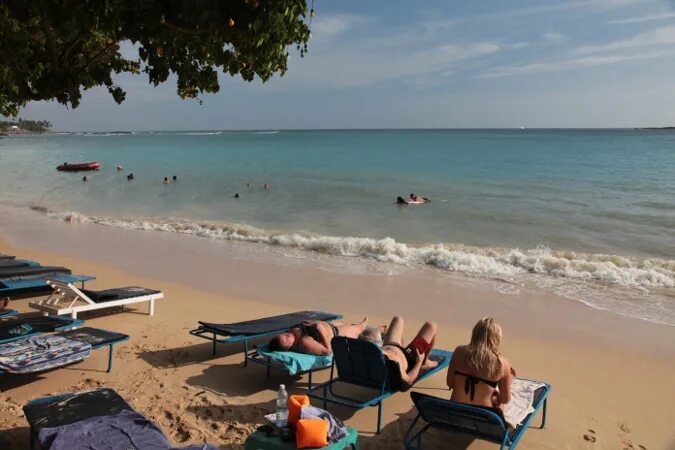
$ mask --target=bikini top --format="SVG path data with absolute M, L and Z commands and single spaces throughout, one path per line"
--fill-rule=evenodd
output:
M 320 333 L 316 324 L 308 325 L 301 324 L 297 326 L 301 331 L 301 336 L 308 336 L 320 342 L 321 341 L 321 337 Z
M 481 382 L 488 385 L 494 389 L 496 389 L 498 385 L 500 380 L 496 381 L 493 381 L 485 379 L 459 371 L 455 371 L 455 374 L 466 377 L 464 390 L 466 394 L 470 396 L 470 400 L 473 401 L 475 394 L 475 386 Z

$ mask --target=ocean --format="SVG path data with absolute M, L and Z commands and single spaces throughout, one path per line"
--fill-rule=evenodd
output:
M 529 286 L 550 291 L 593 307 L 675 327 L 675 132 L 664 130 L 403 130 L 271 131 L 235 131 L 76 133 L 14 136 L 0 139 L 0 204 L 32 208 L 58 220 L 91 222 L 139 230 L 193 234 L 209 239 L 250 241 L 264 248 L 291 248 L 312 254 L 333 255 L 455 273 L 498 281 L 510 293 Z M 93 160 L 103 164 L 98 172 L 67 173 L 55 171 L 56 165 Z M 396 206 L 395 200 L 414 192 L 431 200 L 427 205 Z M 175 176 L 178 182 L 165 184 L 163 178 Z

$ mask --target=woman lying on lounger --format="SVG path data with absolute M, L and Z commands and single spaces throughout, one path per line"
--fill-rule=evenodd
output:
M 429 356 L 433 347 L 437 330 L 436 324 L 432 322 L 426 322 L 419 331 L 414 339 L 405 347 L 402 346 L 404 326 L 404 320 L 399 316 L 395 316 L 392 320 L 384 336 L 383 341 L 382 349 L 387 359 L 397 362 L 400 369 L 400 380 L 391 380 L 394 385 L 400 385 L 401 390 L 405 390 L 414 384 L 421 372 L 432 369 L 438 365 L 437 361 L 430 360 Z
M 453 353 L 448 370 L 447 379 L 447 384 L 452 393 L 451 400 L 471 404 L 490 407 L 500 407 L 510 401 L 511 397 L 510 387 L 515 376 L 515 371 L 500 353 L 499 348 L 502 334 L 502 330 L 495 320 L 491 318 L 483 318 L 473 328 L 471 342 L 467 345 L 458 346 Z
M 321 356 L 332 354 L 331 340 L 337 336 L 342 336 L 356 339 L 363 332 L 367 325 L 367 320 L 365 317 L 361 323 L 349 325 L 340 322 L 310 321 L 306 321 L 275 337 L 269 342 L 268 347 L 270 351 L 290 351 Z

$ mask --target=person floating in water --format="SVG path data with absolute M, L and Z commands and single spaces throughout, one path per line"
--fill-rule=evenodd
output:
M 175 183 L 177 181 L 177 177 L 175 174 L 172 178 L 172 179 Z
M 411 193 L 409 198 L 414 202 L 419 203 L 429 203 L 430 201 L 428 198 L 420 196 L 414 193 Z
M 117 171 L 121 171 L 124 170 L 124 166 L 122 165 L 118 165 L 117 167 Z
M 168 178 L 169 177 L 164 177 L 164 184 L 169 184 L 170 182 Z
M 127 175 L 127 180 L 129 180 L 129 181 L 134 179 L 134 175 L 135 174 L 131 173 Z
M 264 183 L 263 188 L 265 190 L 269 190 L 269 185 L 268 183 Z
M 246 184 L 247 189 L 248 188 L 250 188 L 250 184 L 248 181 Z
M 235 193 L 234 198 L 237 199 L 239 198 L 239 193 Z
M 87 182 L 88 180 L 87 176 L 83 176 L 82 180 L 83 182 Z

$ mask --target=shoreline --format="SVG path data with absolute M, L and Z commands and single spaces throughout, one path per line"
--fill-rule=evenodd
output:
M 177 445 L 205 441 L 237 447 L 271 407 L 277 383 L 289 382 L 287 377 L 273 376 L 268 382 L 260 368 L 242 368 L 239 347 L 220 346 L 217 358 L 210 357 L 210 344 L 186 333 L 200 320 L 237 321 L 299 309 L 322 309 L 343 313 L 347 320 L 357 320 L 367 314 L 372 324 L 385 323 L 395 313 L 406 317 L 408 334 L 430 317 L 440 324 L 438 346 L 450 350 L 467 340 L 474 321 L 487 314 L 496 317 L 504 329 L 504 352 L 523 377 L 545 380 L 553 385 L 547 429 L 527 431 L 522 448 L 627 448 L 628 442 L 651 449 L 668 448 L 673 442 L 671 427 L 675 415 L 671 408 L 675 393 L 666 381 L 675 369 L 675 329 L 590 308 L 571 300 L 530 290 L 510 295 L 497 292 L 481 280 L 403 268 L 364 265 L 358 273 L 346 273 L 329 257 L 308 263 L 252 250 L 253 246 L 242 243 L 219 243 L 194 237 L 121 230 L 88 224 L 65 224 L 35 214 L 13 214 L 0 217 L 0 251 L 98 276 L 90 286 L 99 289 L 135 284 L 162 289 L 166 294 L 153 317 L 132 312 L 98 315 L 89 319 L 86 324 L 131 334 L 131 341 L 118 349 L 112 374 L 99 371 L 105 355 L 94 353 L 89 361 L 43 374 L 27 383 L 17 377 L 0 377 L 0 439 L 27 446 L 27 430 L 20 408 L 27 400 L 56 392 L 105 386 L 114 387 L 142 413 L 155 420 Z M 361 432 L 364 449 L 384 450 L 400 440 L 414 410 L 408 394 L 401 393 L 384 402 L 383 433 L 373 437 L 375 411 L 371 409 L 357 412 L 335 409 L 336 414 Z M 440 374 L 414 388 L 443 397 L 444 376 Z M 305 380 L 291 379 L 291 392 L 302 392 Z M 28 311 L 28 300 L 17 300 L 11 306 L 23 312 Z M 592 428 L 598 440 L 593 444 L 583 438 Z M 493 448 L 485 442 L 475 441 L 469 448 Z M 323 381 L 328 375 L 322 371 L 316 378 Z
M 101 226 L 127 232 L 155 233 L 172 235 L 180 241 L 184 237 L 207 241 L 215 244 L 241 248 L 240 253 L 274 254 L 279 257 L 291 256 L 297 260 L 341 260 L 345 262 L 338 271 L 352 273 L 352 269 L 344 268 L 349 264 L 357 267 L 368 266 L 366 272 L 430 272 L 429 276 L 436 278 L 450 277 L 460 281 L 484 286 L 490 284 L 500 293 L 527 291 L 573 300 L 592 308 L 657 324 L 675 327 L 675 276 L 672 261 L 654 256 L 626 256 L 567 250 L 556 250 L 544 247 L 524 250 L 499 246 L 468 245 L 453 243 L 409 243 L 388 238 L 375 238 L 348 236 L 334 236 L 303 232 L 296 233 L 270 230 L 248 225 L 208 220 L 192 220 L 171 218 L 117 218 L 87 215 L 76 212 L 56 212 L 40 206 L 32 206 L 28 208 L 3 206 L 0 211 L 7 210 L 8 214 L 21 216 L 24 221 L 48 219 L 84 229 Z M 253 248 L 257 245 L 267 248 Z

